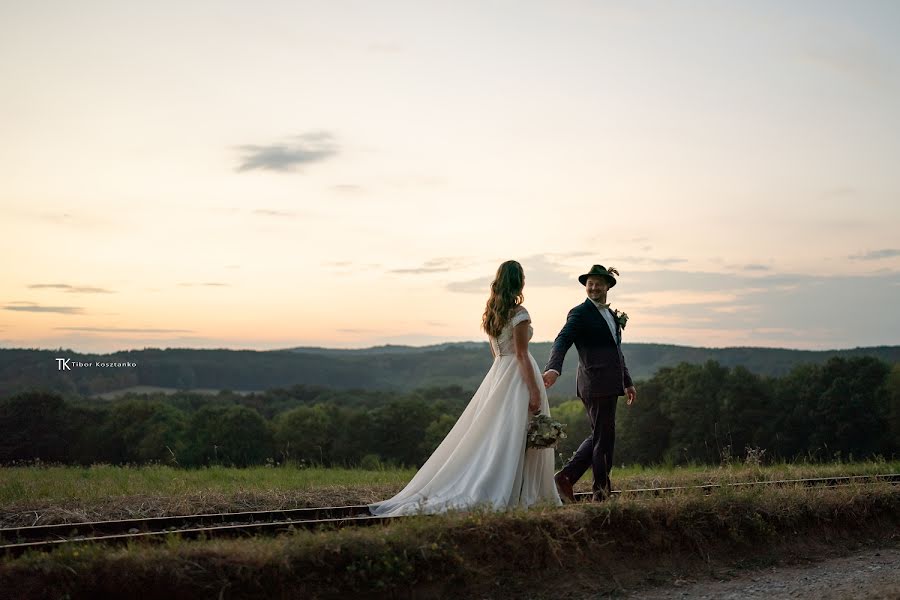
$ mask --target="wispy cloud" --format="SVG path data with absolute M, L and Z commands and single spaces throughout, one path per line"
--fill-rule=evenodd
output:
M 482 277 L 480 278 L 467 280 L 463 281 L 451 282 L 447 284 L 446 289 L 451 292 L 462 293 L 471 293 L 486 294 L 489 290 L 492 279 L 491 277 Z
M 339 274 L 348 274 L 356 272 L 365 271 L 373 272 L 383 270 L 383 266 L 379 264 L 367 263 L 358 263 L 351 261 L 333 261 L 322 263 L 323 266 L 328 268 L 333 272 Z
M 900 273 L 892 272 L 852 276 L 826 276 L 775 274 L 762 277 L 748 275 L 661 271 L 653 274 L 639 273 L 625 281 L 620 277 L 621 295 L 618 287 L 613 290 L 611 301 L 631 314 L 634 324 L 641 323 L 649 330 L 656 331 L 660 325 L 652 320 L 665 317 L 671 325 L 685 331 L 696 330 L 695 336 L 706 336 L 711 331 L 746 333 L 748 343 L 758 344 L 760 331 L 773 340 L 782 339 L 772 335 L 779 331 L 787 332 L 782 340 L 798 347 L 829 344 L 833 347 L 847 347 L 851 340 L 867 340 L 867 344 L 895 344 L 899 342 L 896 332 L 900 330 L 900 315 L 894 308 Z M 641 327 L 628 323 L 633 335 Z M 654 342 L 661 338 L 654 332 Z
M 83 314 L 85 310 L 81 307 L 63 306 L 44 306 L 33 302 L 17 301 L 4 306 L 5 310 L 20 312 L 49 313 L 66 314 Z
M 426 261 L 421 267 L 393 269 L 388 272 L 397 274 L 423 274 L 443 272 L 447 272 L 453 269 L 458 268 L 464 264 L 463 260 L 459 258 L 437 258 Z
M 607 261 L 613 265 L 624 264 L 636 264 L 643 265 L 647 264 L 660 266 L 664 266 L 688 262 L 687 259 L 673 257 L 657 258 L 646 256 L 621 256 L 619 257 L 615 257 Z
M 579 253 L 559 255 L 533 255 L 519 260 L 525 273 L 526 287 L 559 287 L 577 284 L 577 273 L 573 273 L 571 269 L 562 265 L 553 258 L 562 257 L 580 257 L 587 253 Z M 446 287 L 448 291 L 459 293 L 487 293 L 494 275 L 493 271 L 489 274 L 478 278 L 448 283 Z
M 646 292 L 687 290 L 693 292 L 719 292 L 726 290 L 759 289 L 762 285 L 766 290 L 781 286 L 793 286 L 807 282 L 812 278 L 808 276 L 791 274 L 771 274 L 765 277 L 753 276 L 748 274 L 675 270 L 655 270 L 623 273 L 618 279 L 621 285 L 616 288 L 617 292 L 626 290 Z
M 768 272 L 772 270 L 771 267 L 765 265 L 754 263 L 748 264 L 723 264 L 725 268 L 737 271 L 750 272 Z M 715 261 L 718 262 L 722 261 Z
M 340 184 L 332 186 L 332 190 L 345 194 L 357 194 L 362 192 L 363 190 L 362 186 L 357 185 L 353 184 Z
M 873 46 L 846 46 L 840 47 L 835 46 L 810 50 L 801 58 L 806 62 L 817 66 L 855 84 L 863 84 L 874 90 L 882 91 L 896 83 L 896 69 L 893 63 Z
M 79 207 L 78 212 L 48 212 L 44 209 L 39 211 L 30 209 L 18 210 L 14 207 L 8 211 L 5 211 L 4 217 L 19 218 L 28 221 L 34 221 L 47 225 L 57 226 L 67 229 L 76 230 L 82 233 L 89 230 L 119 234 L 128 229 L 129 221 L 126 214 L 118 213 L 114 214 L 107 212 L 93 214 Z
M 56 327 L 55 330 L 84 332 L 105 333 L 151 333 L 155 334 L 160 333 L 190 333 L 194 330 L 176 329 L 138 328 L 99 327 Z
M 591 252 L 567 252 L 569 253 L 539 254 L 529 256 L 519 261 L 525 270 L 525 286 L 530 287 L 557 287 L 578 286 L 578 275 L 587 271 L 596 261 L 596 254 Z M 493 273 L 480 278 L 452 282 L 447 285 L 447 291 L 468 294 L 485 294 L 493 278 Z M 620 256 L 602 263 L 607 267 L 625 264 L 648 264 L 663 266 L 685 262 L 683 258 L 656 258 L 641 256 Z M 574 258 L 582 259 L 588 257 L 593 257 L 582 265 L 574 270 L 566 265 Z
M 892 258 L 900 256 L 900 249 L 880 249 L 878 250 L 870 251 L 868 252 L 849 256 L 850 259 L 857 260 L 878 260 L 888 258 Z
M 178 283 L 179 286 L 186 287 L 229 287 L 230 285 L 226 283 L 214 282 L 198 282 L 194 283 L 188 282 Z
M 27 286 L 30 289 L 58 289 L 63 290 L 67 293 L 92 293 L 101 294 L 116 293 L 114 292 L 103 288 L 82 286 L 74 286 L 67 284 L 34 284 Z
M 252 211 L 255 215 L 261 216 L 272 217 L 278 217 L 291 218 L 296 217 L 298 213 L 292 211 L 288 211 L 271 209 L 257 209 Z
M 256 170 L 267 170 L 281 172 L 288 172 L 295 171 L 302 166 L 326 160 L 336 155 L 339 149 L 334 136 L 328 131 L 315 131 L 296 136 L 286 143 L 278 143 L 266 145 L 243 145 L 238 148 L 244 154 L 236 171 L 241 172 Z
M 572 252 L 556 253 L 550 253 L 543 255 L 546 259 L 553 261 L 564 261 L 570 259 L 581 258 L 595 256 L 595 253 L 586 251 L 570 251 Z
M 44 221 L 56 224 L 73 224 L 75 220 L 72 214 L 68 213 L 60 213 L 56 214 L 52 213 L 45 213 L 37 216 L 37 218 Z

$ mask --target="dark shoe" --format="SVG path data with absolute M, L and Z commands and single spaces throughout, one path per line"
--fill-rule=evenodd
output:
M 609 499 L 612 496 L 611 483 L 608 479 L 605 484 L 599 489 L 594 491 L 593 496 L 593 502 L 602 502 Z
M 554 479 L 558 492 L 563 501 L 567 503 L 574 503 L 575 501 L 573 485 L 565 474 L 561 471 L 555 474 Z
M 592 498 L 593 502 L 603 502 L 609 499 L 611 496 L 607 489 L 602 489 L 598 491 L 595 491 Z

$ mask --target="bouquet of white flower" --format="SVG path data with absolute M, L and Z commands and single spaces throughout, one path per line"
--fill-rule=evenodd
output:
M 566 425 L 554 420 L 549 415 L 540 414 L 531 416 L 527 432 L 527 448 L 535 448 L 539 449 L 557 447 L 558 441 L 567 437 L 565 431 Z

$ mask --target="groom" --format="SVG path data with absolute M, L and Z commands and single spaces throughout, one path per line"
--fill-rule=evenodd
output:
M 627 394 L 627 404 L 631 405 L 636 398 L 636 392 L 621 350 L 621 337 L 624 321 L 612 311 L 607 303 L 607 291 L 617 284 L 612 273 L 619 274 L 614 268 L 608 270 L 601 265 L 594 265 L 588 273 L 579 276 L 578 280 L 586 289 L 588 300 L 569 311 L 566 322 L 555 341 L 543 377 L 545 387 L 551 387 L 560 375 L 564 357 L 574 342 L 579 356 L 579 363 L 576 379 L 577 394 L 584 404 L 591 422 L 592 433 L 580 446 L 572 457 L 554 478 L 561 497 L 574 502 L 573 486 L 589 467 L 593 470 L 593 497 L 595 501 L 606 500 L 611 492 L 610 474 L 614 449 L 616 404 L 619 396 Z

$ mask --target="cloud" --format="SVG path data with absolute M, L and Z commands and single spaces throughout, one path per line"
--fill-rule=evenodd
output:
M 44 306 L 29 302 L 17 301 L 9 304 L 3 308 L 6 310 L 22 312 L 47 313 L 70 314 L 83 314 L 85 310 L 81 307 L 61 306 Z
M 174 329 L 137 328 L 98 327 L 56 327 L 55 330 L 86 332 L 115 333 L 190 333 L 194 330 Z
M 880 249 L 865 253 L 849 256 L 850 259 L 857 260 L 878 260 L 886 258 L 892 258 L 900 256 L 900 249 Z
M 361 186 L 352 184 L 340 184 L 332 186 L 333 190 L 341 193 L 348 194 L 356 194 L 360 193 L 364 190 Z
M 231 284 L 216 282 L 204 282 L 194 283 L 186 282 L 184 283 L 180 283 L 177 285 L 184 287 L 229 287 Z
M 32 284 L 27 287 L 31 289 L 60 289 L 65 291 L 68 293 L 96 293 L 100 294 L 107 293 L 116 293 L 102 288 L 92 287 L 74 286 L 66 284 Z
M 556 261 L 562 261 L 570 259 L 587 257 L 596 255 L 592 252 L 582 251 L 571 251 L 573 252 L 557 253 L 548 253 L 543 255 L 545 258 Z
M 634 336 L 643 326 L 651 342 L 665 338 L 657 330 L 661 327 L 675 328 L 696 339 L 717 339 L 710 331 L 731 332 L 731 345 L 758 345 L 763 340 L 773 343 L 789 343 L 794 347 L 850 347 L 854 345 L 893 345 L 900 341 L 896 332 L 900 331 L 900 314 L 895 310 L 897 286 L 900 282 L 900 271 L 854 276 L 773 275 L 762 277 L 743 275 L 688 272 L 658 272 L 653 274 L 640 273 L 624 282 L 624 277 L 619 280 L 627 294 L 618 294 L 618 287 L 611 292 L 611 303 L 631 314 L 630 331 Z M 703 301 L 703 293 L 711 294 L 707 301 Z
M 257 209 L 251 212 L 256 215 L 275 217 L 283 217 L 292 218 L 297 216 L 297 212 L 290 211 L 276 210 L 270 209 Z
M 55 214 L 49 213 L 45 213 L 38 216 L 39 219 L 45 221 L 52 223 L 59 224 L 72 224 L 74 220 L 73 214 L 67 213 Z
M 491 277 L 484 277 L 480 278 L 448 283 L 446 289 L 451 292 L 462 293 L 473 293 L 484 294 L 488 293 L 492 279 Z
M 9 216 L 75 230 L 83 233 L 84 230 L 100 231 L 121 234 L 127 227 L 128 223 L 118 212 L 114 217 L 107 213 L 94 214 L 87 212 L 79 207 L 79 212 L 75 213 L 69 212 L 37 212 L 29 210 L 19 211 L 12 209 L 4 217 Z
M 304 165 L 323 161 L 334 156 L 338 153 L 338 147 L 333 135 L 324 131 L 318 131 L 295 136 L 289 143 L 260 146 L 256 145 L 243 145 L 238 148 L 244 154 L 236 171 L 241 172 L 255 170 L 267 170 L 281 172 L 291 172 Z
M 519 260 L 525 273 L 526 287 L 554 287 L 571 286 L 573 282 L 577 285 L 577 273 L 566 267 L 561 266 L 554 258 L 558 257 L 581 256 L 585 253 L 534 255 Z M 473 279 L 448 283 L 446 289 L 451 292 L 484 294 L 488 292 L 496 268 L 488 275 Z
M 425 274 L 442 272 L 446 272 L 464 265 L 464 260 L 460 258 L 437 258 L 426 261 L 422 266 L 413 268 L 393 269 L 388 272 L 398 274 Z
M 615 290 L 633 292 L 677 291 L 684 290 L 695 292 L 720 292 L 726 290 L 754 289 L 762 287 L 767 290 L 779 286 L 791 286 L 810 281 L 811 277 L 791 274 L 773 274 L 761 277 L 742 274 L 698 271 L 663 270 L 647 271 L 623 272 L 618 279 L 620 286 Z
M 753 263 L 749 264 L 725 264 L 724 267 L 730 269 L 739 271 L 750 272 L 767 272 L 771 271 L 771 267 L 760 264 Z M 714 262 L 721 263 L 720 259 Z
M 896 69 L 887 56 L 881 53 L 873 46 L 866 47 L 860 46 L 855 47 L 845 46 L 841 47 L 820 48 L 808 51 L 802 58 L 807 62 L 817 66 L 855 84 L 863 84 L 876 91 L 883 91 L 893 85 L 896 79 Z
M 364 271 L 369 272 L 382 271 L 383 269 L 382 265 L 369 263 L 359 263 L 352 261 L 332 261 L 322 263 L 322 266 L 329 268 L 330 271 L 341 275 Z
M 607 262 L 614 264 L 612 265 L 629 263 L 636 264 L 649 264 L 663 266 L 688 262 L 687 259 L 671 257 L 667 258 L 659 258 L 635 256 L 622 256 L 620 257 L 615 257 Z

